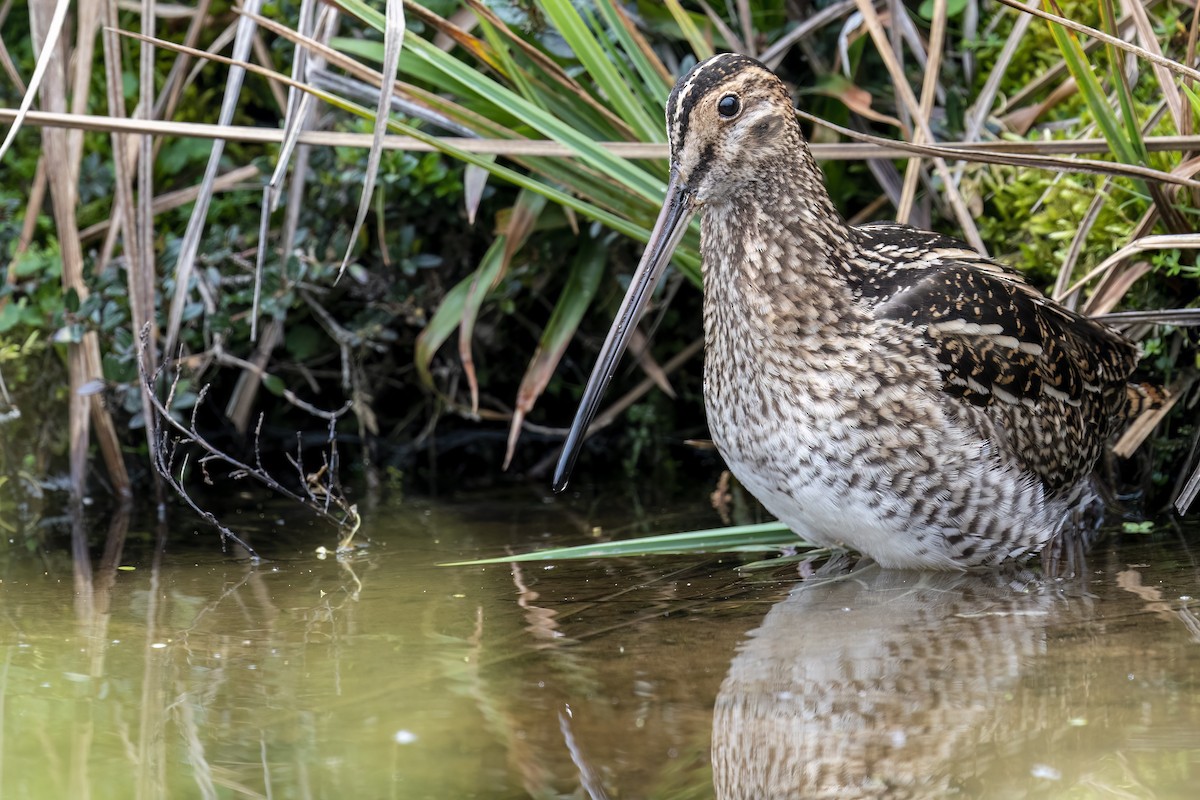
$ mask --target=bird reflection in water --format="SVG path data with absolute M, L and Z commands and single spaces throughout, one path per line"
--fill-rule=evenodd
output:
M 716 798 L 926 798 L 953 795 L 971 797 L 988 759 L 980 755 L 1002 744 L 996 728 L 1024 665 L 1045 650 L 1047 622 L 1067 603 L 1055 584 L 1044 584 L 1028 572 L 940 574 L 885 570 L 872 566 L 845 574 L 804 581 L 775 606 L 740 648 L 721 687 L 715 706 L 712 754 Z

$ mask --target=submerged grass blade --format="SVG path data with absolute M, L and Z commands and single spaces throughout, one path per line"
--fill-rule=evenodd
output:
M 494 558 L 446 563 L 440 566 L 467 566 L 521 562 L 642 556 L 646 555 L 712 552 L 739 552 L 770 551 L 786 547 L 807 546 L 780 521 L 760 524 L 720 528 L 561 548 L 556 548 Z

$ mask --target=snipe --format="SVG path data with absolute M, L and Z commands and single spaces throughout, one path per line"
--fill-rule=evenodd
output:
M 1091 498 L 1091 472 L 1106 443 L 1135 410 L 1155 401 L 1156 390 L 1126 383 L 1139 358 L 1136 346 L 1106 326 L 1068 311 L 1030 287 L 1019 273 L 980 255 L 959 240 L 893 223 L 849 226 L 834 208 L 797 122 L 787 89 L 775 75 L 752 58 L 724 53 L 700 63 L 675 86 L 666 105 L 672 167 L 664 206 L 583 397 L 555 475 L 555 489 L 564 489 L 585 431 L 647 301 L 696 209 L 702 211 L 706 410 L 713 440 L 734 475 L 769 511 L 810 542 L 854 548 L 888 567 L 958 569 L 1019 559 L 1039 552 Z

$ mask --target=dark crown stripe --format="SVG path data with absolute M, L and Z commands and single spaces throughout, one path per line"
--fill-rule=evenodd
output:
M 713 88 L 727 80 L 731 75 L 751 67 L 767 70 L 765 66 L 755 59 L 740 54 L 726 53 L 714 56 L 696 65 L 673 89 L 667 103 L 668 115 L 667 124 L 668 134 L 673 147 L 678 146 L 686 136 L 692 111 L 695 107 Z

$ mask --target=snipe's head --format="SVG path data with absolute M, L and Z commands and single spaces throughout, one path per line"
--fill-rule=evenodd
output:
M 803 146 L 790 95 L 782 82 L 760 62 L 740 54 L 718 54 L 698 64 L 676 84 L 669 97 L 666 110 L 673 178 L 678 180 L 693 205 L 722 202 L 730 193 L 754 184 L 790 165 Z
M 667 126 L 671 147 L 671 170 L 664 203 L 618 315 L 599 354 L 556 469 L 553 486 L 557 492 L 565 487 L 583 438 L 596 413 L 604 391 L 653 290 L 697 207 L 718 205 L 741 191 L 794 174 L 798 158 L 808 158 L 811 169 L 789 185 L 789 192 L 804 191 L 810 175 L 819 175 L 803 144 L 789 94 L 780 80 L 764 66 L 750 57 L 723 53 L 701 62 L 676 84 L 667 103 Z M 764 202 L 772 200 L 769 191 L 757 198 Z

